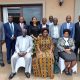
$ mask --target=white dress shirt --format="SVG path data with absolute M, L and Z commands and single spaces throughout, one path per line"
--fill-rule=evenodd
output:
M 42 28 L 46 28 L 46 23 L 44 26 L 42 23 Z
M 52 22 L 47 22 L 47 24 L 50 26 L 55 24 Z
M 67 23 L 67 29 L 70 29 L 70 23 Z
M 28 52 L 26 53 L 32 52 L 33 45 L 33 41 L 32 37 L 31 37 L 27 35 L 26 36 L 26 37 L 21 36 L 17 37 L 15 48 L 15 50 L 17 53 L 24 52 Z
M 24 23 L 20 23 L 21 30 L 22 29 L 24 29 Z
M 68 40 L 69 39 L 64 37 L 66 47 L 67 46 L 69 46 Z

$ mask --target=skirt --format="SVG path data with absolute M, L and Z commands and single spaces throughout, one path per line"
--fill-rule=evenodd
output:
M 76 54 L 73 52 L 70 53 L 72 54 L 69 54 L 65 52 L 61 52 L 60 51 L 59 56 L 65 60 L 67 62 L 73 61 L 76 60 Z
M 44 54 L 40 56 L 35 58 L 32 62 L 33 70 L 34 76 L 47 77 L 51 77 L 52 74 L 53 76 L 53 64 L 54 60 L 51 56 L 50 54 L 49 56 L 49 52 L 47 53 L 48 52 L 44 53 L 42 53 Z

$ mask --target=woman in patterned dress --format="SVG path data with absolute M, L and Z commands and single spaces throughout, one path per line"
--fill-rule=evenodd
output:
M 37 42 L 37 44 L 36 57 L 37 72 L 38 70 L 37 74 L 39 74 L 39 76 L 44 77 L 49 77 L 53 78 L 54 74 L 53 76 L 53 63 L 54 59 L 53 54 L 53 49 L 54 45 L 53 45 L 51 37 L 48 36 L 49 31 L 47 30 L 49 29 L 43 29 L 42 32 L 42 36 L 38 37 Z M 33 60 L 33 62 L 34 62 L 34 61 Z M 35 72 L 35 71 L 34 70 L 34 72 Z

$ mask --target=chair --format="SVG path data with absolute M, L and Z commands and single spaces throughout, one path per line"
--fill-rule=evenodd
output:
M 59 66 L 61 73 L 62 75 L 62 73 L 65 68 L 64 59 L 63 60 L 60 56 L 59 59 Z M 77 62 L 76 65 L 72 68 L 73 72 L 77 73 Z
M 25 67 L 25 61 L 23 57 L 21 57 L 17 60 L 15 68 L 16 73 L 17 73 L 19 68 L 22 67 L 26 68 Z

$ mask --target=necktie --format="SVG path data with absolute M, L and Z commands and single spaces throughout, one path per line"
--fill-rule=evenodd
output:
M 12 22 L 10 26 L 11 28 L 12 36 L 14 33 L 14 32 L 12 24 Z

